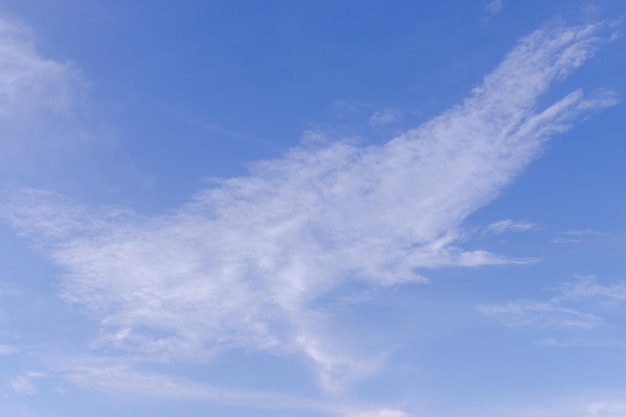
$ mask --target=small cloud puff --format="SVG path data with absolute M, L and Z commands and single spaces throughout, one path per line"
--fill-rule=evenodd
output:
M 491 16 L 497 14 L 502 10 L 503 6 L 503 0 L 493 0 L 487 4 L 484 10 L 487 15 Z

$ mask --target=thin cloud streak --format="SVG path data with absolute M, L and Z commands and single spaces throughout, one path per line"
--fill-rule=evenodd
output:
M 602 325 L 604 321 L 598 316 L 591 313 L 582 312 L 572 308 L 564 307 L 555 302 L 538 302 L 523 300 L 500 305 L 485 305 L 479 306 L 479 311 L 486 315 L 496 318 L 508 327 L 531 327 L 536 329 L 553 328 L 565 328 L 592 329 Z
M 508 232 L 522 232 L 534 229 L 537 227 L 535 224 L 527 222 L 517 222 L 510 219 L 499 221 L 490 224 L 483 229 L 483 234 L 500 234 Z
M 601 235 L 603 233 L 590 229 L 584 229 L 582 230 L 572 230 L 559 233 L 556 237 L 552 239 L 552 242 L 557 244 L 570 243 L 578 243 L 584 238 Z
M 562 283 L 556 288 L 557 294 L 549 299 L 540 301 L 524 300 L 519 300 L 502 304 L 489 304 L 478 306 L 479 311 L 486 315 L 494 318 L 509 327 L 528 327 L 534 329 L 555 329 L 576 328 L 582 330 L 591 330 L 604 326 L 606 319 L 602 315 L 626 302 L 626 282 L 619 282 L 609 285 L 599 284 L 594 276 L 587 276 L 577 275 L 575 281 Z M 567 345 L 567 343 L 551 340 L 543 344 L 556 346 L 560 344 Z M 583 345 L 588 343 L 583 341 L 577 341 L 575 345 Z M 601 345 L 608 345 L 612 343 L 602 342 Z
M 94 390 L 113 397 L 134 400 L 144 398 L 166 400 L 206 402 L 241 408 L 255 408 L 285 410 L 302 410 L 319 412 L 325 415 L 344 417 L 411 417 L 406 413 L 397 409 L 384 408 L 377 405 L 359 402 L 339 402 L 332 400 L 321 401 L 317 399 L 286 395 L 274 392 L 237 389 L 225 389 L 208 384 L 173 375 L 136 369 L 133 364 L 125 360 L 80 356 L 62 360 L 58 358 L 49 364 L 58 379 L 67 381 L 80 388 Z M 14 378 L 14 381 L 29 382 L 23 386 L 31 389 L 22 393 L 34 393 L 37 389 L 32 379 L 50 375 L 27 373 Z
M 320 308 L 317 302 L 339 288 L 359 281 L 378 286 L 425 282 L 420 271 L 451 266 L 472 267 L 526 262 L 478 250 L 462 249 L 459 228 L 466 217 L 488 203 L 540 153 L 545 140 L 568 129 L 579 114 L 610 105 L 605 101 L 587 100 L 578 89 L 543 110 L 536 111 L 538 100 L 550 87 L 588 59 L 602 40 L 603 24 L 537 30 L 523 40 L 464 102 L 381 146 L 356 146 L 346 143 L 296 147 L 280 159 L 255 163 L 249 176 L 223 180 L 198 195 L 191 202 L 163 216 L 145 218 L 125 212 L 94 213 L 52 193 L 25 189 L 0 209 L 0 215 L 20 233 L 34 239 L 65 271 L 63 297 L 67 302 L 81 307 L 100 324 L 102 336 L 95 342 L 97 346 L 112 347 L 146 361 L 203 361 L 224 349 L 240 348 L 305 355 L 316 365 L 324 388 L 333 391 L 384 366 L 384 358 L 369 347 L 350 342 L 332 323 L 333 312 Z

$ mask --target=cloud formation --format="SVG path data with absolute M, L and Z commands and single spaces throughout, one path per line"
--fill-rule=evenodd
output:
M 20 394 L 32 395 L 37 393 L 37 389 L 36 385 L 34 381 L 45 376 L 43 373 L 35 371 L 28 371 L 23 374 L 15 376 L 9 383 L 9 386 L 15 393 Z
M 611 105 L 614 101 L 587 99 L 579 89 L 537 112 L 538 100 L 555 83 L 587 60 L 602 40 L 603 25 L 543 28 L 524 38 L 463 102 L 424 124 L 382 145 L 360 146 L 341 142 L 328 145 L 309 144 L 294 148 L 281 159 L 257 162 L 248 176 L 218 180 L 185 205 L 160 216 L 147 218 L 122 210 L 95 212 L 48 191 L 24 190 L 8 198 L 0 213 L 18 232 L 35 240 L 65 271 L 62 297 L 69 303 L 79 306 L 99 323 L 101 332 L 95 346 L 112 347 L 146 361 L 202 361 L 224 349 L 238 348 L 304 354 L 316 364 L 323 386 L 330 391 L 376 370 L 384 360 L 379 352 L 371 353 L 365 345 L 339 336 L 322 301 L 338 290 L 361 282 L 375 287 L 425 281 L 421 271 L 448 266 L 476 266 L 524 262 L 479 250 L 462 249 L 459 228 L 466 217 L 492 200 L 541 152 L 542 144 L 553 135 L 566 131 L 579 114 Z M 50 73 L 63 72 L 58 64 L 48 64 Z
M 581 230 L 572 230 L 559 233 L 556 237 L 552 239 L 553 243 L 561 244 L 568 243 L 579 243 L 582 239 L 595 236 L 601 235 L 603 233 L 590 229 L 585 229 Z
M 485 7 L 485 12 L 486 14 L 491 16 L 497 14 L 502 10 L 503 6 L 503 0 L 491 0 Z
M 543 329 L 550 328 L 555 329 L 574 328 L 582 330 L 590 330 L 603 326 L 605 322 L 604 312 L 626 301 L 626 283 L 620 282 L 610 285 L 599 284 L 594 276 L 576 276 L 576 281 L 563 283 L 556 288 L 557 294 L 549 299 L 544 301 L 519 300 L 500 305 L 496 304 L 478 306 L 481 312 L 498 320 L 505 325 L 511 327 L 528 327 L 536 329 Z M 551 340 L 547 344 L 558 345 L 563 343 Z
M 500 234 L 508 232 L 521 232 L 531 230 L 537 227 L 535 224 L 527 222 L 517 222 L 510 219 L 499 221 L 490 224 L 483 229 L 483 234 Z
M 496 318 L 508 327 L 557 328 L 568 328 L 591 329 L 598 327 L 602 324 L 602 319 L 596 315 L 591 313 L 582 312 L 572 308 L 563 307 L 558 302 L 536 302 L 523 300 L 500 305 L 483 305 L 478 307 L 482 313 Z
M 86 104 L 84 97 L 85 84 L 79 72 L 70 63 L 62 63 L 42 57 L 37 51 L 34 45 L 34 36 L 30 29 L 24 25 L 0 19 L 0 172 L 3 176 L 3 182 L 7 181 L 8 177 L 24 175 L 36 170 L 43 164 L 50 163 L 54 157 L 86 140 L 85 132 L 81 128 L 83 113 L 82 109 Z
M 77 386 L 95 390 L 107 395 L 123 396 L 129 398 L 155 398 L 173 400 L 202 401 L 242 408 L 253 408 L 319 412 L 323 415 L 334 415 L 340 417 L 411 417 L 406 412 L 396 409 L 352 401 L 339 403 L 334 400 L 323 401 L 266 391 L 240 390 L 226 389 L 195 380 L 191 380 L 176 375 L 137 369 L 132 363 L 124 360 L 83 356 L 63 359 L 56 358 L 49 366 L 63 380 L 68 381 Z M 15 381 L 33 382 L 33 378 L 41 378 L 47 375 L 28 372 L 13 379 L 11 385 Z M 23 390 L 19 393 L 36 393 L 36 387 L 31 384 L 28 392 Z

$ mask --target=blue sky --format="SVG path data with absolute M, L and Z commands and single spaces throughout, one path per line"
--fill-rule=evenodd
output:
M 626 417 L 626 298 L 625 145 L 626 46 L 623 36 L 626 7 L 622 1 L 334 1 L 194 1 L 0 0 L 0 415 L 32 417 L 107 416 L 502 417 Z

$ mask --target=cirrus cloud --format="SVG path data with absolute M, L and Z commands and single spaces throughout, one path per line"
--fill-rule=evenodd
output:
M 524 38 L 463 102 L 429 121 L 381 145 L 360 146 L 342 142 L 326 145 L 304 145 L 294 148 L 282 158 L 254 163 L 248 176 L 218 180 L 186 204 L 160 216 L 144 217 L 125 210 L 90 210 L 51 192 L 25 189 L 6 198 L 0 213 L 18 232 L 35 240 L 65 271 L 62 296 L 68 303 L 79 306 L 99 323 L 101 333 L 94 346 L 113 347 L 144 361 L 202 361 L 224 349 L 239 348 L 306 355 L 316 366 L 324 387 L 331 391 L 375 371 L 384 361 L 384 356 L 346 338 L 332 321 L 333 312 L 320 307 L 320 300 L 339 289 L 359 282 L 379 287 L 424 282 L 423 270 L 452 266 L 470 267 L 527 262 L 479 250 L 463 249 L 459 229 L 467 216 L 492 201 L 541 151 L 543 142 L 568 129 L 579 114 L 615 104 L 615 100 L 587 99 L 579 89 L 539 111 L 537 102 L 552 85 L 585 62 L 603 39 L 603 24 L 541 29 Z M 47 63 L 53 74 L 65 67 Z

